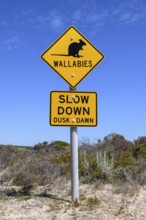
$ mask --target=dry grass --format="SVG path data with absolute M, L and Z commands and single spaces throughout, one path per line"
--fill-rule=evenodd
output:
M 124 139 L 124 137 L 119 135 L 111 135 L 104 138 L 104 140 L 92 145 L 87 143 L 82 142 L 79 151 L 79 166 L 80 182 L 81 186 L 80 191 L 80 201 L 70 202 L 71 198 L 71 193 L 70 178 L 71 180 L 70 148 L 67 143 L 56 141 L 50 144 L 47 142 L 40 143 L 34 147 L 26 147 L 6 146 L 0 145 L 0 220 L 9 219 L 19 219 L 23 220 L 28 215 L 28 220 L 36 219 L 40 219 L 40 214 L 42 212 L 41 219 L 85 219 L 124 220 L 142 220 L 146 219 L 146 213 L 145 209 L 146 199 L 146 149 L 146 137 L 139 138 L 132 143 Z M 33 214 L 35 210 L 37 214 Z

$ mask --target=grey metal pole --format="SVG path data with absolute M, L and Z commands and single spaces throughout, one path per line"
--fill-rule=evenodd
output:
M 70 134 L 71 150 L 71 180 L 72 196 L 72 201 L 76 201 L 77 200 L 78 202 L 79 198 L 79 180 L 78 163 L 78 136 L 77 127 L 70 127 Z M 70 87 L 70 91 L 75 91 L 76 89 L 75 87 L 74 89 Z

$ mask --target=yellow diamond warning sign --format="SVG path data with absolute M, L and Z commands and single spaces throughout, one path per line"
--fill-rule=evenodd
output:
M 50 95 L 50 125 L 55 126 L 97 126 L 97 93 L 93 92 L 89 92 L 63 91 L 52 91 Z
M 41 56 L 44 61 L 53 69 L 73 88 L 77 86 L 97 64 L 104 58 L 103 54 L 92 45 L 78 30 L 71 26 L 68 30 L 53 43 Z

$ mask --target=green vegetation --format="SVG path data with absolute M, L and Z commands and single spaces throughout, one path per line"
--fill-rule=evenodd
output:
M 86 204 L 88 209 L 91 210 L 97 208 L 98 208 L 98 207 L 100 204 L 100 200 L 98 198 L 94 197 L 95 198 L 89 197 L 87 200 L 87 204 Z
M 111 183 L 115 184 L 119 182 L 135 182 L 141 184 L 141 185 L 146 184 L 146 136 L 140 137 L 132 142 L 128 141 L 121 135 L 113 133 L 107 136 L 103 140 L 99 140 L 95 143 L 91 145 L 86 142 L 82 142 L 79 147 L 79 169 L 80 181 L 83 183 Z M 13 185 L 23 186 L 23 191 L 29 194 L 30 186 L 45 185 L 54 182 L 58 177 L 70 180 L 71 172 L 70 151 L 70 147 L 68 143 L 60 141 L 55 141 L 50 144 L 46 141 L 33 146 L 35 147 L 30 147 L 6 145 L 0 145 L 0 184 L 6 182 L 12 182 Z
M 58 146 L 61 147 L 65 148 L 63 147 L 69 147 L 69 144 L 67 142 L 61 141 L 55 141 L 50 144 Z

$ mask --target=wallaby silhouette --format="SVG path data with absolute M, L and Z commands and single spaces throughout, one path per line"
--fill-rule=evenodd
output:
M 79 43 L 75 42 L 70 44 L 68 50 L 68 56 L 81 57 L 79 55 L 79 51 L 84 49 L 82 47 L 87 44 L 82 40 L 80 38 Z
M 84 49 L 82 47 L 87 44 L 81 39 L 79 39 L 79 44 L 78 42 L 74 42 L 69 45 L 68 50 L 68 54 L 52 54 L 50 55 L 57 56 L 69 56 L 78 57 L 82 57 L 79 55 L 79 51 Z

